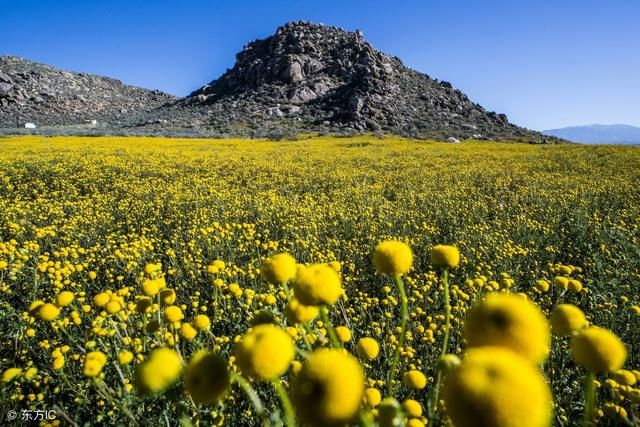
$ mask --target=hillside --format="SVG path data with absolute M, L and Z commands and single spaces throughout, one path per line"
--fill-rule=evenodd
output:
M 543 139 L 540 135 L 509 123 L 506 115 L 487 111 L 445 81 L 439 81 L 405 66 L 400 59 L 378 51 L 358 32 L 348 32 L 339 28 L 302 22 L 291 22 L 278 28 L 274 35 L 248 44 L 237 56 L 235 65 L 221 76 L 174 104 L 168 105 L 152 113 L 153 119 L 139 125 L 158 124 L 171 127 L 212 128 L 225 133 L 267 132 L 273 130 L 298 132 L 303 131 L 378 131 L 435 137 L 502 138 L 521 136 Z
M 28 121 L 40 126 L 63 125 L 75 125 L 94 120 L 111 127 L 118 127 L 123 123 L 175 99 L 174 97 L 159 91 L 143 89 L 126 85 L 115 79 L 88 74 L 63 71 L 47 65 L 35 63 L 21 58 L 3 55 L 0 59 L 0 127 L 10 127 L 23 126 Z

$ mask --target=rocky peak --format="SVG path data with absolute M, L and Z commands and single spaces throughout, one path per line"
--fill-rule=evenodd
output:
M 435 80 L 426 75 L 405 67 L 400 59 L 378 51 L 366 40 L 362 32 L 299 21 L 288 23 L 278 28 L 272 36 L 249 43 L 236 57 L 236 64 L 220 77 L 192 93 L 179 104 L 185 107 L 205 107 L 212 119 L 201 118 L 201 123 L 227 129 L 242 121 L 242 117 L 249 117 L 250 126 L 275 125 L 274 119 L 294 121 L 295 126 L 303 129 L 344 128 L 362 131 L 408 132 L 425 135 L 437 134 L 458 137 L 494 137 L 500 135 L 526 135 L 531 133 L 510 124 L 505 115 L 486 111 L 447 82 Z

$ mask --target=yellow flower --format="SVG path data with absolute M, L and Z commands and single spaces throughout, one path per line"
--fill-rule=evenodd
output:
M 343 343 L 347 343 L 347 342 L 351 341 L 352 336 L 351 332 L 348 327 L 343 326 L 339 326 L 334 328 L 339 341 Z
M 315 264 L 308 267 L 302 268 L 298 271 L 294 284 L 294 290 L 295 296 L 302 304 L 307 305 L 334 304 L 343 293 L 340 277 L 336 271 L 330 267 L 324 264 Z
M 41 307 L 45 304 L 43 300 L 37 300 L 32 302 L 27 310 L 30 315 L 35 316 L 38 312 Z
M 568 286 L 569 290 L 575 293 L 579 293 L 583 288 L 583 287 L 582 283 L 577 280 L 573 279 L 570 279 L 568 283 Z
M 550 322 L 553 333 L 559 336 L 566 336 L 587 326 L 587 321 L 584 313 L 577 307 L 571 304 L 560 304 L 554 308 L 550 318 Z
M 180 321 L 184 318 L 184 315 L 180 307 L 173 305 L 165 308 L 164 312 L 164 316 L 165 320 L 171 323 L 179 322 Z
M 264 280 L 275 285 L 288 282 L 293 279 L 296 275 L 297 270 L 296 261 L 289 253 L 280 253 L 267 258 L 261 268 L 261 274 Z
M 619 369 L 613 373 L 613 377 L 616 382 L 623 385 L 632 386 L 636 384 L 637 379 L 633 372 L 626 370 Z
M 72 302 L 74 298 L 74 294 L 72 292 L 68 291 L 63 291 L 56 295 L 56 303 L 59 307 L 63 307 L 68 305 Z
M 117 357 L 118 359 L 118 363 L 121 365 L 126 365 L 130 363 L 133 359 L 134 356 L 132 352 L 128 351 L 123 351 L 119 352 Z
M 368 337 L 364 337 L 359 340 L 356 346 L 356 351 L 359 356 L 363 359 L 370 361 L 374 359 L 378 356 L 380 348 L 378 343 L 375 339 Z
M 66 361 L 64 356 L 61 356 L 54 358 L 52 366 L 54 370 L 59 370 L 63 368 L 61 367 L 64 367 Z
M 39 318 L 45 321 L 50 321 L 56 319 L 60 313 L 60 309 L 55 305 L 50 303 L 46 303 L 39 307 L 38 314 Z
M 511 294 L 499 293 L 492 293 L 469 311 L 464 327 L 464 337 L 469 348 L 485 346 L 496 346 L 508 348 L 520 354 L 534 363 L 542 363 L 547 357 L 550 350 L 550 333 L 548 324 L 543 313 L 534 303 Z
M 626 360 L 627 355 L 627 351 L 623 343 L 614 333 L 607 329 L 595 326 L 584 329 L 572 337 L 571 346 L 574 360 L 578 364 L 595 373 L 614 371 L 620 369 Z
M 411 248 L 406 244 L 400 241 L 388 240 L 380 243 L 376 246 L 373 257 L 373 262 L 376 269 L 379 273 L 394 276 L 400 276 L 406 273 L 411 269 L 413 262 L 413 254 Z
M 106 305 L 110 300 L 110 296 L 106 293 L 103 292 L 98 294 L 94 296 L 93 301 L 96 306 L 101 307 Z
M 538 292 L 543 293 L 547 292 L 549 290 L 550 286 L 549 282 L 545 280 L 537 280 L 535 283 L 534 287 Z
M 201 331 L 208 330 L 210 327 L 210 319 L 205 315 L 198 315 L 194 318 L 193 325 L 197 330 Z
M 174 303 L 176 299 L 176 294 L 174 290 L 172 289 L 162 289 L 160 292 L 160 300 L 163 304 L 168 305 L 170 305 Z
M 110 302 L 106 304 L 105 309 L 106 312 L 110 314 L 114 314 L 120 311 L 121 309 L 121 304 L 117 301 L 110 301 Z
M 107 361 L 107 356 L 103 352 L 99 351 L 92 351 L 87 354 L 85 358 L 83 370 L 84 375 L 88 377 L 95 377 L 99 375 Z
M 143 282 L 142 287 L 143 293 L 148 296 L 152 296 L 156 295 L 160 291 L 162 283 L 157 279 L 153 279 L 153 280 L 148 279 Z
M 367 388 L 364 392 L 364 400 L 365 404 L 372 408 L 377 407 L 380 403 L 382 398 L 381 393 L 377 388 Z
M 189 341 L 193 340 L 196 336 L 197 335 L 197 331 L 191 324 L 187 323 L 183 323 L 181 326 L 180 331 L 181 336 L 186 340 Z
M 425 427 L 425 425 L 420 419 L 416 418 L 412 418 L 407 421 L 406 427 Z
M 552 399 L 550 389 L 540 372 L 526 359 L 507 349 L 495 347 L 485 347 L 468 350 L 460 366 L 447 375 L 444 387 L 444 399 L 448 414 L 456 427 L 492 426 L 497 427 L 546 427 L 551 425 Z
M 405 384 L 408 388 L 413 389 L 420 390 L 425 388 L 427 383 L 427 379 L 425 375 L 421 371 L 415 370 L 411 370 L 404 373 L 403 379 Z
M 361 366 L 355 358 L 342 350 L 332 349 L 319 349 L 312 353 L 292 383 L 292 400 L 301 423 L 310 426 L 339 425 L 349 423 L 357 416 L 364 395 L 364 373 Z
M 197 404 L 212 404 L 218 401 L 225 393 L 230 385 L 230 377 L 226 360 L 214 353 L 208 353 L 201 350 L 194 355 L 185 369 L 184 378 L 185 389 Z
M 453 354 L 445 354 L 438 359 L 437 365 L 438 369 L 444 372 L 450 372 L 454 369 L 460 365 L 461 361 L 457 355 Z
M 293 297 L 289 302 L 286 307 L 286 315 L 288 320 L 292 323 L 307 323 L 317 317 L 319 313 L 318 307 L 313 305 L 304 305 L 299 302 L 297 298 Z
M 14 367 L 13 368 L 9 368 L 3 372 L 2 376 L 0 379 L 0 381 L 6 383 L 11 381 L 21 374 L 22 373 L 22 369 Z
M 567 289 L 569 285 L 569 280 L 567 277 L 557 276 L 554 280 L 554 284 L 558 287 L 562 289 Z
M 98 274 L 94 271 L 90 271 L 88 274 L 89 279 L 92 280 L 92 281 L 96 279 L 97 275 Z
M 459 265 L 460 259 L 460 253 L 458 249 L 454 246 L 442 245 L 435 245 L 431 250 L 431 263 L 435 266 L 445 267 L 450 268 L 455 268 Z
M 418 417 L 422 416 L 422 412 L 423 412 L 421 404 L 415 400 L 411 399 L 407 399 L 401 405 L 406 414 L 410 417 Z
M 179 355 L 173 350 L 166 348 L 160 348 L 152 351 L 146 360 L 137 366 L 135 379 L 136 385 L 142 394 L 158 393 L 164 390 L 173 384 L 178 378 L 182 370 L 182 364 Z
M 256 326 L 247 333 L 238 344 L 236 348 L 236 363 L 243 374 L 249 376 L 267 381 L 275 380 L 284 374 L 288 368 L 295 355 L 294 347 L 292 339 L 286 332 L 272 324 L 263 324 Z

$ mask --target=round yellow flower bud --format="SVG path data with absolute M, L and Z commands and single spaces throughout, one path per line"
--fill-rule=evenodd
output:
M 377 407 L 380 403 L 382 399 L 381 392 L 376 388 L 367 388 L 364 392 L 364 400 L 365 404 L 372 408 Z
M 569 285 L 569 280 L 567 277 L 557 276 L 554 280 L 554 284 L 558 287 L 562 289 L 567 289 Z
M 431 250 L 431 263 L 435 266 L 445 267 L 450 268 L 455 268 L 459 265 L 460 259 L 460 253 L 458 249 L 454 246 L 444 245 L 435 245 Z
M 184 317 L 184 315 L 180 307 L 173 305 L 165 308 L 164 313 L 164 318 L 165 318 L 167 322 L 173 323 L 181 321 Z
M 459 367 L 447 375 L 444 387 L 444 399 L 448 414 L 456 427 L 474 427 L 480 425 L 499 427 L 547 427 L 551 425 L 552 397 L 550 389 L 540 372 L 526 359 L 508 349 L 493 347 L 482 347 L 468 351 Z
M 343 343 L 347 343 L 347 342 L 351 341 L 352 336 L 351 332 L 348 327 L 343 326 L 339 326 L 334 328 L 339 341 Z
M 632 386 L 636 384 L 637 379 L 633 372 L 626 370 L 619 369 L 613 373 L 613 377 L 616 382 L 623 385 Z
M 193 325 L 197 330 L 201 331 L 208 330 L 210 327 L 210 319 L 206 315 L 200 314 L 202 315 L 198 315 L 194 318 Z
M 178 378 L 182 370 L 182 364 L 179 355 L 173 350 L 166 348 L 159 348 L 152 351 L 147 358 L 137 367 L 135 379 L 136 387 L 144 394 L 161 392 L 173 384 Z
M 592 372 L 599 373 L 614 371 L 620 369 L 626 360 L 627 354 L 627 350 L 622 342 L 614 333 L 607 329 L 599 327 L 593 326 L 584 329 L 572 337 L 571 346 L 575 362 Z
M 130 363 L 133 360 L 134 356 L 132 352 L 128 351 L 123 351 L 119 352 L 117 357 L 118 359 L 118 363 L 121 365 L 126 365 Z
M 188 341 L 189 341 L 193 340 L 196 336 L 198 332 L 191 324 L 187 323 L 183 323 L 180 328 L 180 333 L 183 338 Z
M 380 348 L 378 343 L 375 339 L 368 337 L 364 337 L 359 340 L 356 346 L 356 351 L 359 357 L 368 361 L 374 360 L 378 356 Z
M 411 269 L 413 262 L 413 254 L 411 248 L 404 242 L 390 240 L 381 242 L 376 246 L 373 257 L 373 262 L 376 269 L 379 273 L 394 276 L 400 276 L 406 273 Z
M 275 285 L 289 282 L 291 280 L 296 276 L 297 268 L 296 261 L 289 253 L 280 253 L 268 258 L 264 263 L 261 269 L 261 275 L 264 280 Z
M 160 299 L 161 303 L 166 305 L 170 305 L 174 303 L 176 299 L 176 294 L 174 290 L 173 289 L 165 288 L 160 291 Z
M 534 287 L 538 292 L 543 293 L 549 291 L 550 287 L 550 285 L 548 281 L 544 280 L 537 280 L 534 285 Z
M 201 350 L 194 355 L 185 370 L 184 381 L 186 390 L 196 403 L 209 405 L 218 401 L 224 396 L 230 385 L 230 376 L 226 360 L 220 356 L 214 353 L 208 353 Z
M 56 295 L 56 303 L 59 307 L 63 307 L 68 305 L 72 302 L 74 298 L 74 294 L 72 292 L 68 291 L 63 291 Z
M 121 309 L 121 305 L 119 302 L 115 301 L 110 301 L 110 302 L 106 304 L 105 309 L 106 312 L 110 314 L 114 314 L 120 311 Z
M 585 314 L 579 308 L 571 304 L 560 304 L 555 307 L 551 315 L 550 320 L 551 326 L 553 333 L 559 336 L 565 336 L 570 335 L 574 332 L 586 327 L 588 323 Z
M 534 303 L 511 294 L 501 293 L 492 293 L 469 311 L 464 327 L 464 337 L 469 348 L 488 346 L 495 346 L 508 348 L 518 353 L 536 364 L 544 361 L 549 354 L 551 341 L 549 326 L 543 313 Z
M 407 399 L 401 405 L 406 414 L 410 417 L 418 417 L 422 416 L 422 412 L 423 412 L 421 404 L 415 400 L 411 399 Z
M 96 306 L 101 307 L 105 306 L 110 300 L 110 298 L 109 294 L 103 292 L 98 294 L 94 296 L 93 301 Z
M 60 310 L 56 305 L 49 303 L 41 305 L 38 311 L 38 315 L 41 320 L 48 321 L 54 320 L 60 314 Z
M 352 421 L 357 417 L 364 393 L 364 373 L 358 361 L 351 355 L 341 350 L 335 349 L 320 349 L 313 352 L 293 381 L 292 388 L 292 399 L 301 424 L 312 426 L 337 425 L 346 424 Z
M 84 375 L 88 377 L 95 377 L 99 375 L 107 361 L 107 356 L 103 352 L 99 351 L 92 351 L 87 354 L 85 358 L 83 370 Z
M 5 383 L 10 382 L 17 377 L 22 374 L 22 368 L 13 367 L 5 370 L 2 375 L 0 379 L 1 382 Z
M 306 305 L 334 304 L 342 294 L 343 291 L 340 278 L 337 272 L 333 269 L 325 264 L 315 264 L 298 270 L 297 276 L 294 282 L 294 293 L 299 302 Z
M 317 317 L 319 313 L 318 307 L 313 305 L 304 305 L 299 302 L 296 298 L 292 298 L 287 305 L 285 310 L 287 318 L 291 323 L 307 323 Z
M 409 388 L 412 389 L 420 390 L 425 388 L 427 383 L 427 379 L 425 375 L 421 371 L 415 370 L 411 370 L 404 373 L 404 377 L 403 377 L 405 385 Z
M 295 355 L 293 342 L 290 336 L 282 329 L 272 324 L 261 324 L 253 328 L 241 339 L 236 348 L 236 363 L 243 374 L 259 379 L 267 381 L 271 381 L 276 379 L 283 375 L 287 370 Z

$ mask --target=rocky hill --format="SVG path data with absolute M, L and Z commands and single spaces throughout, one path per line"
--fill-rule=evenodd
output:
M 28 121 L 38 126 L 57 125 L 75 125 L 93 120 L 113 128 L 142 115 L 162 105 L 175 100 L 173 96 L 160 92 L 129 86 L 115 79 L 88 74 L 63 71 L 47 65 L 39 64 L 18 57 L 2 56 L 0 60 L 0 127 L 10 127 L 23 126 Z
M 510 124 L 505 115 L 487 111 L 445 81 L 440 81 L 404 66 L 400 59 L 380 52 L 365 40 L 361 32 L 348 32 L 339 28 L 302 22 L 292 22 L 280 27 L 271 37 L 249 43 L 238 55 L 234 67 L 215 80 L 197 90 L 184 99 L 153 112 L 153 119 L 138 125 L 202 128 L 211 128 L 228 133 L 251 131 L 262 133 L 272 130 L 309 131 L 378 131 L 440 137 L 540 137 L 540 135 Z

